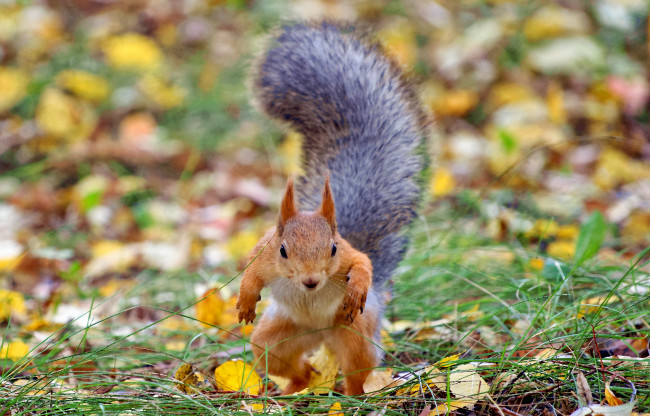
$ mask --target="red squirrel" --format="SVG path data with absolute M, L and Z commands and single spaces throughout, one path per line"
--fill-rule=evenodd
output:
M 381 294 L 406 248 L 405 228 L 410 224 L 421 194 L 421 175 L 424 165 L 422 148 L 428 125 L 414 93 L 397 68 L 376 46 L 355 34 L 353 29 L 325 23 L 287 25 L 275 39 L 254 76 L 254 88 L 260 106 L 268 115 L 286 121 L 303 136 L 304 175 L 295 182 L 289 179 L 282 201 L 277 225 L 266 233 L 251 252 L 250 263 L 244 272 L 237 305 L 240 321 L 252 322 L 256 319 L 255 307 L 263 287 L 270 287 L 272 301 L 253 331 L 251 342 L 256 362 L 270 374 L 287 377 L 290 381 L 283 393 L 287 394 L 302 390 L 308 385 L 312 371 L 306 355 L 323 343 L 336 355 L 345 378 L 344 393 L 351 395 L 363 394 L 363 383 L 370 372 L 381 363 L 383 352 L 380 345 L 379 334 L 385 299 Z

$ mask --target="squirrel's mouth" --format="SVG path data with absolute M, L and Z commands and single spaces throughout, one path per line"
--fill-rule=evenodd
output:
M 315 292 L 319 290 L 323 285 L 322 280 L 311 277 L 307 276 L 309 277 L 303 277 L 301 280 L 301 289 L 307 292 Z

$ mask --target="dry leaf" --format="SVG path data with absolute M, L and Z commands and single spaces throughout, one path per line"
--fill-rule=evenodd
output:
M 435 197 L 441 197 L 446 195 L 450 193 L 454 189 L 456 185 L 455 180 L 453 176 L 450 171 L 444 168 L 438 168 L 432 176 L 430 184 L 430 190 L 431 194 Z
M 102 77 L 85 71 L 69 69 L 61 72 L 56 76 L 55 80 L 58 86 L 65 90 L 67 90 L 79 97 L 94 103 L 98 103 L 104 100 L 109 95 L 109 83 Z
M 328 416 L 343 416 L 344 414 L 342 411 L 342 407 L 340 403 L 339 402 L 335 402 L 330 408 L 328 412 Z
M 0 320 L 7 320 L 10 316 L 18 314 L 19 315 L 24 315 L 26 312 L 25 300 L 23 294 L 19 292 L 4 289 L 0 289 Z
M 184 384 L 177 384 L 176 387 L 181 391 L 188 394 L 198 393 L 196 387 L 202 390 L 212 387 L 208 379 L 190 364 L 184 363 L 176 370 L 174 378 Z
M 365 393 L 375 392 L 383 389 L 391 385 L 395 384 L 393 377 L 393 370 L 389 368 L 384 370 L 373 370 L 368 376 L 365 381 L 363 385 L 363 389 Z
M 187 94 L 187 91 L 179 86 L 167 83 L 155 76 L 151 75 L 145 75 L 137 85 L 144 95 L 159 107 L 163 109 L 169 109 L 181 105 L 184 101 Z
M 324 346 L 326 345 L 321 345 L 321 347 L 311 356 L 309 360 L 312 366 L 318 373 L 313 373 L 307 388 L 311 392 L 318 395 L 323 394 L 328 394 L 333 389 L 340 367 L 335 355 Z
M 262 387 L 262 380 L 257 374 L 252 366 L 241 360 L 230 360 L 217 367 L 214 374 L 216 383 L 219 390 L 234 391 L 243 391 L 252 395 L 258 395 Z
M 87 139 L 97 123 L 97 115 L 92 107 L 87 102 L 79 100 L 63 92 L 56 88 L 47 88 L 40 97 L 39 103 L 36 109 L 35 120 L 38 126 L 47 134 L 57 139 L 63 139 L 68 142 L 74 142 Z
M 150 38 L 137 33 L 129 33 L 108 38 L 103 46 L 103 51 L 109 64 L 118 69 L 145 71 L 153 70 L 159 67 L 162 61 L 163 57 L 162 53 L 157 44 Z
M 302 165 L 301 161 L 302 153 L 302 136 L 296 132 L 289 132 L 284 139 L 278 149 L 278 153 L 281 159 L 283 171 L 284 174 L 288 176 L 302 175 Z
M 5 342 L 0 351 L 0 359 L 8 359 L 14 361 L 18 361 L 24 357 L 29 353 L 29 346 L 21 341 L 13 341 L 8 343 Z
M 222 322 L 222 318 L 226 305 L 217 289 L 209 289 L 200 297 L 201 301 L 196 304 L 196 318 L 204 327 L 219 326 Z
M 488 394 L 489 386 L 487 382 L 476 372 L 477 366 L 471 363 L 458 366 L 448 373 L 448 381 L 445 377 L 445 374 L 439 371 L 431 371 L 435 377 L 432 380 L 436 387 L 443 391 L 447 391 L 447 383 L 450 393 L 456 398 L 449 403 L 437 405 L 431 414 L 445 414 L 448 410 L 452 410 L 460 408 L 469 408 L 474 405 L 477 401 L 483 398 Z
M 605 391 L 606 399 L 610 406 L 597 404 L 594 404 L 591 395 L 591 391 L 585 376 L 582 372 L 578 372 L 576 379 L 576 383 L 578 391 L 578 395 L 581 407 L 572 413 L 571 416 L 585 416 L 590 415 L 613 416 L 630 416 L 637 400 L 633 399 L 626 403 L 616 397 L 609 388 L 609 381 L 606 385 Z
M 27 86 L 29 82 L 29 77 L 23 70 L 11 67 L 0 67 L 0 90 L 3 94 L 0 94 L 0 113 L 3 113 L 11 108 L 23 99 L 27 93 Z
M 614 393 L 610 388 L 610 383 L 608 380 L 605 385 L 605 395 L 607 403 L 610 406 L 618 406 L 623 404 L 624 402 L 620 399 L 616 397 Z

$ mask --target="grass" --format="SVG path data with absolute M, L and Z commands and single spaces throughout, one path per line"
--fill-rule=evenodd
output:
M 478 363 L 481 376 L 491 386 L 490 399 L 477 404 L 477 414 L 540 414 L 554 408 L 558 415 L 570 413 L 578 404 L 576 381 L 578 370 L 586 376 L 596 403 L 604 399 L 604 382 L 612 379 L 612 389 L 624 402 L 635 396 L 639 413 L 650 409 L 650 380 L 647 361 L 606 357 L 617 352 L 606 348 L 607 344 L 632 350 L 634 340 L 649 335 L 645 315 L 649 297 L 630 293 L 648 275 L 641 271 L 643 252 L 628 266 L 603 265 L 596 257 L 578 266 L 546 257 L 542 269 L 531 267 L 531 258 L 545 257 L 539 251 L 529 251 L 516 237 L 497 242 L 484 236 L 484 220 L 474 212 L 458 215 L 454 205 L 441 202 L 426 219 L 419 219 L 413 231 L 413 246 L 395 277 L 394 294 L 386 315 L 392 322 L 402 321 L 401 327 L 395 326 L 386 347 L 385 365 L 412 378 L 404 385 L 388 389 L 374 396 L 348 397 L 333 393 L 324 396 L 256 397 L 207 390 L 190 395 L 179 392 L 173 379 L 176 368 L 183 362 L 192 363 L 210 379 L 214 365 L 233 357 L 251 361 L 248 345 L 239 337 L 224 338 L 214 329 L 181 328 L 162 330 L 163 321 L 177 314 L 189 322 L 196 321 L 189 308 L 195 301 L 193 285 L 207 277 L 200 275 L 174 275 L 143 272 L 132 290 L 120 300 L 115 298 L 93 303 L 93 311 L 118 309 L 100 321 L 86 313 L 46 338 L 28 357 L 5 367 L 0 388 L 0 404 L 4 410 L 11 409 L 13 415 L 46 414 L 145 414 L 249 414 L 253 405 L 266 405 L 265 410 L 288 414 L 325 414 L 338 401 L 346 414 L 376 412 L 387 415 L 419 414 L 427 405 L 454 400 L 449 393 L 430 386 L 421 370 L 427 365 L 458 354 L 452 366 L 441 370 L 452 373 L 459 363 Z M 128 315 L 150 313 L 150 325 L 128 325 Z M 183 350 L 172 348 L 173 340 L 187 342 Z M 132 299 L 140 299 L 140 305 L 124 306 Z M 600 358 L 594 348 L 595 340 L 600 346 Z M 10 325 L 6 331 L 19 331 Z

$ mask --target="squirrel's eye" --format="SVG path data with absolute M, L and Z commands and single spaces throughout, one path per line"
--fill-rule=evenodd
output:
M 332 245 L 331 255 L 332 257 L 336 254 L 337 248 L 335 244 Z
M 281 245 L 280 252 L 281 256 L 286 259 L 288 258 L 284 245 Z

